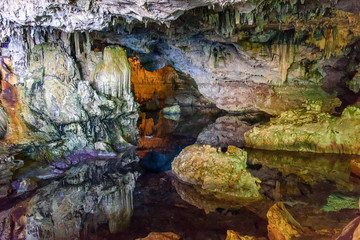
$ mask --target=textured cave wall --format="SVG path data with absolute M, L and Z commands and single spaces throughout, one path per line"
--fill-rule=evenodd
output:
M 354 0 L 342 1 L 280 1 L 274 0 L 258 1 L 254 0 L 241 3 L 222 1 L 218 4 L 208 1 L 193 1 L 187 4 L 181 1 L 161 2 L 92 2 L 82 1 L 49 4 L 46 0 L 34 8 L 34 3 L 28 2 L 28 13 L 24 13 L 25 6 L 20 3 L 12 7 L 7 6 L 2 10 L 3 28 L 11 30 L 2 31 L 2 35 L 11 34 L 15 40 L 23 38 L 23 44 L 11 41 L 9 51 L 15 53 L 14 49 L 24 53 L 21 49 L 31 49 L 34 45 L 45 42 L 62 40 L 76 61 L 81 65 L 84 79 L 91 79 L 94 72 L 94 64 L 81 64 L 88 59 L 95 62 L 99 57 L 96 53 L 85 51 L 89 46 L 94 50 L 100 50 L 109 45 L 119 45 L 124 47 L 135 56 L 139 56 L 140 63 L 148 70 L 154 71 L 170 64 L 176 69 L 189 75 L 195 80 L 201 94 L 219 108 L 232 112 L 259 110 L 274 114 L 298 107 L 306 100 L 322 100 L 326 104 L 335 106 L 339 98 L 343 103 L 339 109 L 330 111 L 341 111 L 346 105 L 356 103 L 358 98 L 358 71 L 359 59 L 358 55 L 359 25 L 359 2 Z M 14 58 L 18 64 L 23 66 L 27 59 L 25 54 Z M 96 21 L 87 19 L 95 12 L 100 17 Z M 68 31 L 81 30 L 85 32 L 66 33 L 58 29 Z M 37 21 L 43 27 L 34 27 Z M 21 17 L 15 18 L 16 13 Z

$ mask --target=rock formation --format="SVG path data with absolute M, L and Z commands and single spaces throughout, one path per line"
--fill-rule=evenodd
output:
M 0 0 L 0 68 L 1 90 L 0 101 L 0 150 L 5 152 L 0 164 L 0 200 L 7 201 L 0 213 L 0 238 L 61 239 L 86 237 L 87 230 L 106 225 L 110 234 L 118 232 L 129 222 L 132 208 L 132 193 L 137 175 L 127 163 L 138 160 L 136 156 L 127 156 L 130 144 L 139 144 L 138 153 L 143 161 L 161 160 L 155 170 L 168 170 L 169 163 L 182 147 L 195 142 L 216 147 L 193 145 L 184 149 L 172 164 L 173 170 L 182 183 L 174 181 L 174 186 L 184 200 L 208 211 L 215 211 L 219 201 L 241 202 L 236 207 L 266 197 L 266 201 L 289 200 L 296 210 L 304 203 L 317 214 L 327 208 L 339 210 L 335 197 L 350 195 L 358 191 L 360 170 L 357 157 L 332 158 L 314 157 L 305 154 L 267 153 L 249 150 L 249 160 L 246 152 L 236 147 L 246 147 L 270 150 L 325 153 L 360 154 L 360 16 L 359 0 L 219 0 L 164 1 L 152 0 L 60 0 Z M 268 213 L 270 239 L 289 239 L 301 237 L 305 230 L 291 216 L 282 204 L 275 204 Z M 200 117 L 199 107 L 216 107 L 229 113 L 205 128 L 213 119 Z M 28 172 L 33 178 L 21 174 L 22 156 L 26 165 L 32 161 L 46 165 Z M 143 110 L 163 111 L 159 117 L 144 114 L 137 130 L 138 106 Z M 264 118 L 248 121 L 238 113 L 255 113 Z M 104 155 L 121 158 L 104 161 L 97 159 Z M 83 156 L 84 152 L 97 157 L 91 160 Z M 318 189 L 321 193 L 318 200 L 313 196 Z M 193 107 L 191 116 L 184 106 Z M 231 238 L 244 238 L 232 232 Z M 265 123 L 269 114 L 273 116 L 269 122 Z M 335 235 L 330 230 L 324 236 Z M 40 176 L 48 181 L 38 181 Z
M 360 154 L 360 147 L 357 143 L 359 142 L 358 135 L 359 129 L 358 129 L 360 118 L 360 112 L 359 108 L 353 106 L 349 106 L 342 112 L 341 116 L 334 116 L 321 110 L 321 103 L 315 102 L 298 109 L 290 110 L 282 113 L 278 116 L 272 119 L 269 124 L 251 129 L 249 132 L 245 133 L 245 145 L 248 147 L 271 150 L 303 151 L 308 152 L 331 153 L 356 154 Z
M 249 202 L 261 199 L 261 195 L 259 192 L 259 180 L 251 175 L 246 169 L 246 162 L 247 156 L 246 152 L 238 148 L 230 146 L 225 153 L 218 149 L 208 146 L 192 145 L 185 148 L 174 160 L 172 164 L 172 169 L 179 179 L 187 183 L 194 185 L 197 190 L 205 194 L 211 194 L 218 199 L 225 199 L 229 201 L 238 201 Z

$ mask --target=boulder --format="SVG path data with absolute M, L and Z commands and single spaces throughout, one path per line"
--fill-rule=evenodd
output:
M 195 186 L 199 192 L 203 192 L 205 194 L 213 194 L 215 198 L 221 199 L 232 200 L 252 201 L 261 199 L 261 194 L 259 193 L 260 185 L 259 187 L 260 180 L 252 176 L 250 172 L 246 168 L 247 153 L 241 149 L 231 146 L 229 146 L 226 152 L 223 152 L 219 149 L 213 148 L 209 146 L 191 145 L 182 150 L 182 151 L 174 160 L 172 164 L 172 169 L 180 180 Z

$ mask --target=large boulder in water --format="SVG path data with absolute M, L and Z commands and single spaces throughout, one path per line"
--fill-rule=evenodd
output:
M 233 199 L 240 200 L 255 200 L 261 198 L 261 196 L 259 192 L 260 186 L 259 187 L 260 180 L 252 176 L 251 174 L 246 168 L 247 153 L 240 149 L 230 145 L 226 153 L 209 146 L 192 145 L 185 148 L 174 160 L 171 167 L 181 181 L 195 185 L 198 191 L 207 194 L 212 193 L 215 198 L 229 200 Z

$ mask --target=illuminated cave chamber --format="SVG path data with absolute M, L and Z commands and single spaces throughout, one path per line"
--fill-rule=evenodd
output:
M 193 107 L 210 106 L 204 97 L 202 97 L 197 88 L 195 81 L 188 75 L 176 70 L 170 65 L 164 67 L 158 70 L 152 71 L 147 71 L 142 65 L 138 57 L 133 57 L 129 59 L 131 67 L 131 85 L 135 100 L 135 101 L 139 103 L 141 110 L 148 111 L 155 111 L 163 108 L 167 106 L 177 105 L 177 104 L 183 107 L 187 107 L 191 106 Z

